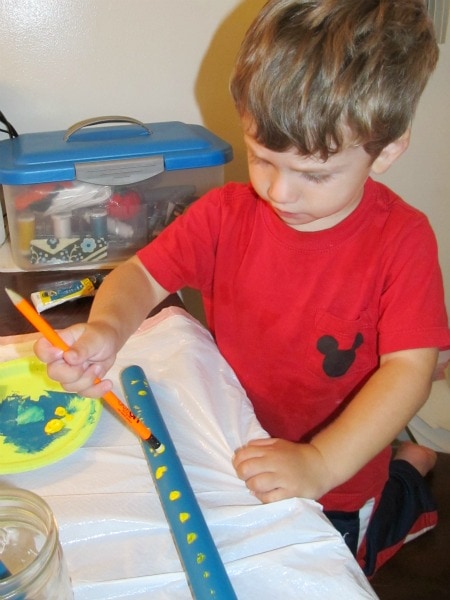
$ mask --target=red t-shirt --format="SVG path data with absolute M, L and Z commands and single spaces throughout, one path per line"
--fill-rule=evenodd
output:
M 333 420 L 378 366 L 380 355 L 403 349 L 450 346 L 450 339 L 435 237 L 424 215 L 404 202 L 384 185 L 368 179 L 360 205 L 343 221 L 330 229 L 316 232 L 299 232 L 284 224 L 248 184 L 229 184 L 206 194 L 138 254 L 143 264 L 169 293 L 186 286 L 201 290 L 208 324 L 221 352 L 234 370 L 252 402 L 259 421 L 271 436 L 296 441 L 307 441 L 324 426 Z M 378 495 L 386 481 L 390 450 L 386 449 L 350 480 L 320 499 L 327 510 L 354 510 L 362 506 L 367 499 Z

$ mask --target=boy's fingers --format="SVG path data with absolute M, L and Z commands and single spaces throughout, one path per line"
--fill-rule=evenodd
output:
M 44 338 L 40 338 L 34 343 L 33 349 L 37 357 L 44 362 L 48 363 L 62 358 L 63 354 L 62 350 L 54 346 Z

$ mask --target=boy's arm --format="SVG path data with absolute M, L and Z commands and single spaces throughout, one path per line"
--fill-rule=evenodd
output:
M 71 348 L 64 353 L 54 347 L 43 338 L 39 339 L 34 348 L 38 357 L 47 364 L 49 376 L 60 382 L 67 391 L 74 392 L 87 396 L 100 397 L 111 388 L 111 381 L 105 380 L 94 386 L 94 380 L 105 375 L 114 362 L 117 352 L 147 316 L 168 294 L 145 269 L 137 257 L 133 257 L 115 269 L 105 278 L 94 299 L 87 323 L 75 324 L 59 333 Z
M 432 348 L 400 351 L 381 356 L 380 368 L 375 372 L 362 389 L 334 423 L 328 428 L 319 433 L 312 441 L 312 445 L 319 451 L 329 469 L 333 471 L 330 481 L 330 489 L 346 481 L 384 448 L 392 442 L 428 398 L 430 391 L 433 374 L 436 366 L 438 350 Z
M 234 464 L 239 476 L 246 481 L 248 487 L 264 502 L 268 502 L 294 496 L 318 499 L 332 489 L 348 480 L 393 440 L 427 399 L 437 359 L 438 350 L 432 348 L 400 351 L 382 356 L 379 368 L 334 422 L 314 437 L 310 444 L 301 444 L 272 439 L 252 442 L 235 453 Z
M 136 330 L 149 313 L 153 309 L 168 296 L 168 292 L 149 274 L 138 258 L 135 256 L 130 259 L 115 269 L 105 278 L 96 295 L 87 322 L 92 325 L 106 325 L 114 330 L 117 337 L 117 348 L 121 348 L 131 334 Z

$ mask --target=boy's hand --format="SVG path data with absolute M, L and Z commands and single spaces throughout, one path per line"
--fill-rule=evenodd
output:
M 267 503 L 293 497 L 300 497 L 318 500 L 329 488 L 326 482 L 330 480 L 328 470 L 321 454 L 313 445 L 296 443 L 274 438 L 250 441 L 245 447 L 236 450 L 233 460 L 233 464 L 240 479 L 244 480 L 250 491 L 262 502 Z
M 114 363 L 117 353 L 150 312 L 154 308 L 167 297 L 168 293 L 146 270 L 136 255 L 124 262 L 107 275 L 94 298 L 87 323 L 74 325 L 58 332 L 70 348 L 65 353 L 54 347 L 44 339 L 40 339 L 35 345 L 34 349 L 37 356 L 48 365 L 47 369 L 50 377 L 61 383 L 64 389 L 84 396 L 97 398 L 102 396 L 112 388 L 112 382 L 107 380 L 95 383 L 96 378 L 102 379 Z
M 83 396 L 98 398 L 112 388 L 112 384 L 108 379 L 95 384 L 96 378 L 101 379 L 113 364 L 116 356 L 116 342 L 114 330 L 103 323 L 95 324 L 77 324 L 58 332 L 58 333 L 71 348 L 65 352 L 53 346 L 44 338 L 40 338 L 34 345 L 34 350 L 38 358 L 47 364 L 47 369 L 49 377 L 61 383 L 62 387 L 69 392 L 75 392 Z

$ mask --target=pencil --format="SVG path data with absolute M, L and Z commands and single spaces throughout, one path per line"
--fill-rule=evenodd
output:
M 34 308 L 29 302 L 17 293 L 8 288 L 4 288 L 7 294 L 14 305 L 17 309 L 52 345 L 64 351 L 70 350 L 69 345 L 65 342 L 53 328 Z M 130 426 L 132 430 L 136 433 L 156 451 L 161 447 L 161 442 L 154 436 L 149 428 L 136 416 L 132 412 L 111 390 L 102 396 L 103 400 Z M 101 380 L 97 378 L 94 382 L 99 383 Z

